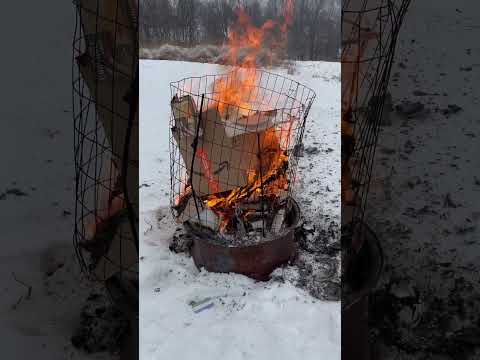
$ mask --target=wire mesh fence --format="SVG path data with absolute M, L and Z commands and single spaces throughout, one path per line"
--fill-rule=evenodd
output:
M 254 68 L 238 68 L 226 74 L 186 78 L 171 84 L 170 157 L 171 191 L 171 208 L 177 222 L 194 224 L 208 230 L 232 243 L 232 238 L 243 239 L 250 237 L 268 239 L 269 235 L 280 232 L 288 204 L 295 182 L 296 167 L 307 116 L 316 95 L 314 91 L 299 83 L 282 76 Z
M 76 194 L 74 245 L 82 268 L 94 279 L 104 281 L 115 275 L 128 273 L 135 274 L 138 255 L 138 116 L 137 52 L 138 4 L 136 0 L 75 0 L 76 21 L 73 45 L 72 86 L 74 131 Z
M 342 113 L 341 117 L 342 133 L 342 233 L 358 241 L 355 247 L 361 246 L 361 236 L 352 236 L 359 229 L 364 217 L 372 170 L 373 162 L 389 78 L 394 56 L 397 38 L 404 16 L 411 0 L 344 0 L 342 4 Z

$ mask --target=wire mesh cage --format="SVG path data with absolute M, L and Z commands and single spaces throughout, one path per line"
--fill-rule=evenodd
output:
M 73 91 L 73 112 L 75 144 L 76 194 L 74 244 L 82 269 L 94 279 L 105 282 L 115 276 L 129 274 L 135 277 L 138 258 L 138 154 L 138 58 L 137 32 L 138 24 L 138 4 L 136 0 L 75 0 L 76 21 L 73 45 L 72 85 Z
M 236 68 L 227 74 L 187 78 L 171 83 L 170 156 L 171 190 L 171 208 L 177 222 L 199 227 L 230 246 L 244 244 L 250 240 L 267 239 L 281 231 L 295 182 L 295 171 L 306 120 L 311 106 L 316 96 L 313 90 L 288 78 L 255 68 Z
M 344 0 L 342 4 L 342 54 L 341 58 L 342 74 L 342 107 L 341 118 L 342 140 L 342 234 L 352 239 L 356 248 L 361 246 L 362 236 L 354 236 L 357 230 L 364 228 L 361 224 L 364 219 L 375 151 L 390 73 L 393 61 L 397 38 L 404 16 L 411 0 Z

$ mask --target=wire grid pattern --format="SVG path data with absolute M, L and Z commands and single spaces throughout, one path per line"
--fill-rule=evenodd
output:
M 76 19 L 73 43 L 72 76 L 72 92 L 74 131 L 76 196 L 75 217 L 74 247 L 82 269 L 94 279 L 104 281 L 112 275 L 127 271 L 137 273 L 122 263 L 127 251 L 131 260 L 139 256 L 131 250 L 138 249 L 138 96 L 138 40 L 137 36 L 138 22 L 138 2 L 134 0 L 73 0 L 76 10 Z
M 353 194 L 353 200 L 350 204 L 342 197 L 342 223 L 347 225 L 345 230 L 349 229 L 353 231 L 358 223 L 363 221 L 366 205 L 380 123 L 398 35 L 405 14 L 411 0 L 344 0 L 342 4 L 342 161 L 342 189 L 349 188 Z M 351 211 L 345 211 L 349 206 Z
M 170 154 L 171 193 L 170 201 L 173 214 L 181 222 L 193 220 L 211 229 L 219 229 L 219 218 L 211 215 L 221 213 L 231 218 L 260 222 L 263 235 L 270 231 L 273 213 L 277 211 L 282 199 L 290 198 L 295 178 L 298 156 L 308 113 L 316 95 L 313 90 L 291 79 L 259 69 L 235 69 L 227 74 L 190 77 L 171 83 Z M 221 96 L 229 90 L 241 95 L 242 99 L 233 104 Z M 237 81 L 246 72 L 252 81 L 245 83 Z M 224 199 L 216 205 L 210 206 L 212 200 Z

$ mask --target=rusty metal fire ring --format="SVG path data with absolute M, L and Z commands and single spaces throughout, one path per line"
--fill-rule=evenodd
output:
M 360 230 L 357 232 L 358 236 L 363 236 L 363 244 L 361 250 L 357 256 L 358 260 L 352 267 L 351 271 L 357 275 L 361 274 L 360 279 L 357 279 L 355 289 L 346 290 L 342 290 L 342 311 L 347 310 L 368 295 L 374 289 L 378 282 L 382 272 L 384 264 L 384 254 L 379 239 L 370 227 L 362 221 L 359 225 Z M 346 276 L 342 283 L 350 285 L 351 281 L 350 276 Z
M 193 258 L 194 262 L 198 269 L 204 268 L 211 272 L 228 273 L 232 272 L 242 274 L 260 281 L 267 281 L 271 272 L 278 267 L 288 262 L 294 258 L 297 247 L 295 239 L 295 231 L 300 219 L 300 210 L 298 204 L 291 198 L 291 206 L 290 211 L 291 221 L 285 232 L 272 240 L 253 245 L 237 247 L 230 247 L 217 244 L 210 242 L 204 237 L 193 233 L 193 243 L 190 251 Z

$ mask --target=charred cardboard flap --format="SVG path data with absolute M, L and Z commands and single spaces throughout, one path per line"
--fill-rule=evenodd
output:
M 100 258 L 95 268 L 94 272 L 98 280 L 105 281 L 119 271 L 127 271 L 135 266 L 138 261 L 138 255 L 133 236 L 132 235 L 132 230 L 129 223 L 126 218 L 119 226 L 113 239 L 106 255 Z
M 196 217 L 197 215 L 197 206 L 198 208 L 198 215 L 204 210 L 203 205 L 200 200 L 199 202 L 197 199 L 197 204 L 195 204 L 195 200 L 194 200 L 193 196 L 190 196 L 187 201 L 187 203 L 185 207 L 178 212 L 176 217 L 175 219 L 177 223 L 183 223 L 191 218 Z
M 251 172 L 258 172 L 260 163 L 258 156 L 259 142 L 264 163 L 261 168 L 267 167 L 269 160 L 267 155 L 271 147 L 280 147 L 263 131 L 258 133 L 245 133 L 231 138 L 227 136 L 220 115 L 216 109 L 209 109 L 203 112 L 200 127 L 204 132 L 198 139 L 197 151 L 193 169 L 192 183 L 197 196 L 201 196 L 213 193 L 222 192 L 246 185 L 248 181 L 248 177 Z M 173 136 L 180 150 L 189 177 L 193 154 L 193 146 L 195 136 L 181 130 L 189 125 L 184 123 L 186 118 L 178 118 L 172 130 Z
M 276 125 L 281 123 L 281 113 L 276 110 L 271 110 L 267 111 L 252 111 L 250 114 L 241 116 L 235 118 L 231 121 L 227 121 L 226 132 L 227 136 L 232 137 L 242 134 L 252 132 L 260 132 L 268 129 Z
M 171 108 L 173 113 L 174 119 L 176 119 L 175 125 L 180 132 L 195 136 L 198 122 L 198 114 L 195 103 L 192 97 L 188 95 L 179 98 L 176 94 L 172 99 L 171 104 Z M 199 136 L 203 136 L 203 129 L 199 129 Z

